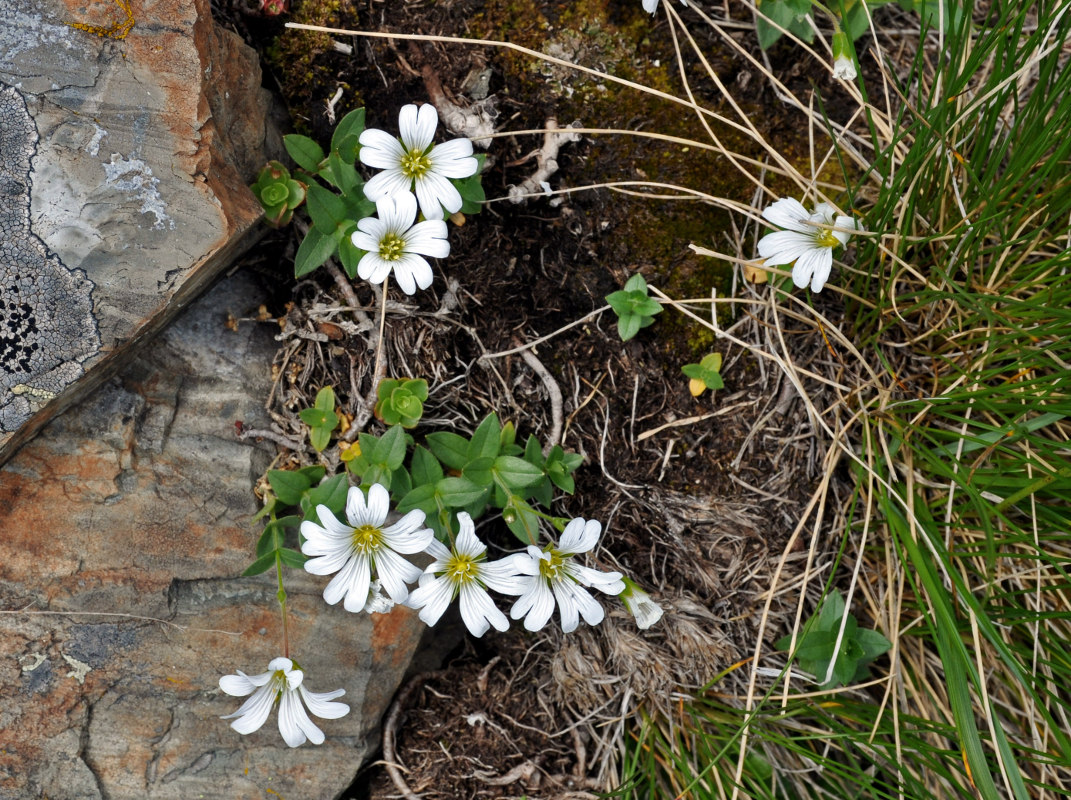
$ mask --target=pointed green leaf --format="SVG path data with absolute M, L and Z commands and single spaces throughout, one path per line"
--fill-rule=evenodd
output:
M 318 172 L 320 162 L 324 160 L 324 153 L 321 147 L 313 140 L 301 135 L 291 134 L 283 137 L 284 146 L 296 164 L 310 173 Z

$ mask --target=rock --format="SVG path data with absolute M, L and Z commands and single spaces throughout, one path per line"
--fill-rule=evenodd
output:
M 271 106 L 254 53 L 233 34 L 215 27 L 207 0 L 165 0 L 131 5 L 127 0 L 6 0 L 0 35 L 0 339 L 0 464 L 50 418 L 107 378 L 207 284 L 256 234 L 260 208 L 246 187 L 265 160 L 279 153 L 279 136 L 266 116 Z
M 401 607 L 386 615 L 351 614 L 322 602 L 323 578 L 287 571 L 291 656 L 306 670 L 307 686 L 316 692 L 344 688 L 352 713 L 339 720 L 317 721 L 328 737 L 323 745 L 288 749 L 278 732 L 275 714 L 261 730 L 243 738 L 218 717 L 236 710 L 241 701 L 218 690 L 218 678 L 236 670 L 258 674 L 283 650 L 274 574 L 236 578 L 251 561 L 260 525 L 249 520 L 257 508 L 252 486 L 272 460 L 272 447 L 236 440 L 234 422 L 265 427 L 273 325 L 241 321 L 236 332 L 225 328 L 226 318 L 251 316 L 263 297 L 254 279 L 239 271 L 211 289 L 114 378 L 52 422 L 0 469 L 0 509 L 5 509 L 0 547 L 0 786 L 0 798 L 143 800 L 205 798 L 329 798 L 342 793 L 376 745 L 376 728 L 426 629 L 413 611 Z

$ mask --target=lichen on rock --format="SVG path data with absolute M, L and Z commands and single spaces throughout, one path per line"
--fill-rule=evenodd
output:
M 100 350 L 100 337 L 92 310 L 92 284 L 81 270 L 69 270 L 30 228 L 31 161 L 39 137 L 22 95 L 13 87 L 0 84 L 0 265 L 0 432 L 15 431 L 41 405 L 83 374 L 82 362 Z

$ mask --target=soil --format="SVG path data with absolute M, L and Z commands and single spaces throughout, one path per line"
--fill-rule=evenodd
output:
M 562 446 L 586 456 L 573 494 L 555 502 L 556 515 L 599 519 L 606 531 L 594 562 L 603 569 L 619 569 L 648 589 L 668 613 L 651 631 L 639 631 L 621 605 L 608 599 L 605 625 L 564 636 L 551 625 L 537 636 L 518 630 L 465 642 L 441 671 L 415 679 L 396 736 L 396 759 L 411 790 L 426 798 L 588 797 L 609 787 L 620 742 L 594 724 L 640 708 L 658 714 L 674 691 L 695 689 L 752 652 L 767 579 L 813 490 L 819 469 L 805 410 L 779 372 L 668 307 L 653 325 L 623 344 L 607 311 L 533 349 L 564 397 Z M 437 263 L 433 288 L 410 298 L 392 290 L 386 325 L 390 376 L 426 377 L 433 388 L 418 435 L 437 428 L 469 430 L 492 409 L 516 424 L 521 439 L 546 436 L 552 427 L 547 384 L 519 354 L 480 359 L 546 335 L 595 311 L 636 271 L 675 299 L 740 293 L 741 277 L 725 262 L 695 255 L 690 243 L 732 253 L 737 240 L 753 253 L 753 232 L 712 204 L 653 198 L 667 190 L 632 187 L 646 198 L 599 188 L 514 204 L 500 199 L 533 172 L 541 135 L 515 135 L 493 140 L 483 184 L 492 203 L 450 230 L 451 256 Z M 326 143 L 331 131 L 326 102 L 341 88 L 334 116 L 364 105 L 370 126 L 395 131 L 399 106 L 429 99 L 425 71 L 435 75 L 447 95 L 466 105 L 481 77 L 496 105 L 498 131 L 542 130 L 547 120 L 711 140 L 693 114 L 681 106 L 507 51 L 480 46 L 343 37 L 282 30 L 282 19 L 345 28 L 503 39 L 682 95 L 665 16 L 648 17 L 637 0 L 460 0 L 401 2 L 294 0 L 291 14 L 269 19 L 251 11 L 252 0 L 219 1 L 216 18 L 241 33 L 263 56 L 269 86 L 278 89 L 298 131 Z M 293 226 L 269 235 L 249 259 L 277 284 L 276 301 L 262 313 L 290 331 L 321 331 L 320 342 L 292 334 L 277 361 L 276 420 L 302 438 L 297 416 L 321 384 L 333 383 L 343 408 L 353 409 L 366 390 L 372 360 L 361 325 L 340 326 L 346 304 L 331 276 L 321 269 L 295 285 L 289 276 L 299 235 Z M 756 189 L 720 155 L 634 135 L 586 135 L 561 149 L 553 189 L 616 181 L 654 181 L 691 187 L 750 205 Z M 751 121 L 791 159 L 806 163 L 807 136 L 751 63 L 699 24 L 691 27 L 724 85 L 731 86 Z M 768 52 L 773 70 L 791 89 L 815 91 L 836 118 L 840 88 L 826 75 L 804 74 L 787 44 Z M 680 367 L 716 350 L 723 354 L 725 388 L 693 397 Z M 784 334 L 801 367 L 837 357 L 813 330 L 793 331 L 787 319 Z M 346 797 L 398 797 L 398 790 L 382 766 L 372 766 Z M 714 83 L 691 68 L 692 90 L 700 103 L 731 116 Z M 762 154 L 741 132 L 722 124 L 714 130 L 731 149 L 758 159 Z M 500 520 L 489 519 L 479 530 L 500 548 L 516 545 Z M 355 295 L 373 317 L 377 295 L 358 281 Z M 741 306 L 720 321 L 764 326 Z M 784 633 L 776 603 L 765 636 L 771 642 Z M 753 31 L 742 26 L 731 34 L 758 56 Z M 815 300 L 829 319 L 840 319 L 837 300 Z M 751 21 L 746 7 L 733 6 L 740 22 Z M 332 41 L 353 46 L 352 55 L 333 49 Z

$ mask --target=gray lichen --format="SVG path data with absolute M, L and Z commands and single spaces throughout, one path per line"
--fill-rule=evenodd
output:
M 0 83 L 0 432 L 14 432 L 45 402 L 55 396 L 83 373 L 82 362 L 100 350 L 100 338 L 92 308 L 92 284 L 81 270 L 69 270 L 30 228 L 30 208 L 32 181 L 32 161 L 39 135 L 22 96 L 15 88 Z

